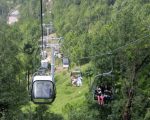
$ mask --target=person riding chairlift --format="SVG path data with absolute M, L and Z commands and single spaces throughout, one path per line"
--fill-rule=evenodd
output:
M 76 77 L 72 75 L 71 78 L 71 82 L 73 86 L 76 86 L 77 84 L 77 78 Z
M 111 100 L 111 98 L 112 92 L 110 87 L 106 86 L 105 85 L 104 95 L 106 99 L 107 100 Z
M 82 79 L 81 75 L 78 75 L 77 82 L 77 86 L 82 86 Z
M 104 96 L 100 87 L 97 87 L 97 94 L 98 104 L 100 105 L 104 105 Z

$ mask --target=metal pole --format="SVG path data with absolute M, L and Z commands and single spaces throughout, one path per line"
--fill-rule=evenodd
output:
M 48 39 L 49 31 L 49 27 L 45 28 L 47 29 L 47 40 L 46 43 L 47 41 L 46 45 L 48 43 Z
M 52 45 L 51 50 L 51 72 L 52 80 L 55 84 L 54 78 L 55 66 L 55 60 L 54 51 L 54 47 Z
M 53 25 L 51 21 L 50 24 L 50 35 L 52 33 Z

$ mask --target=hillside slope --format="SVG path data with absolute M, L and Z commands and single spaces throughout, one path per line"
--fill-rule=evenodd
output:
M 86 98 L 85 99 L 85 95 L 88 91 L 88 82 L 86 78 L 84 76 L 83 79 L 83 86 L 81 87 L 76 87 L 71 85 L 70 80 L 70 71 L 64 70 L 63 70 L 60 72 L 61 71 L 57 72 L 56 70 L 56 85 L 57 93 L 56 98 L 53 104 L 52 105 L 51 107 L 50 105 L 50 110 L 55 113 L 63 115 L 66 119 L 67 115 L 67 111 L 65 111 L 65 109 L 68 105 L 72 105 L 78 107 L 80 110 L 80 107 L 84 102 Z M 85 65 L 83 68 L 86 67 Z

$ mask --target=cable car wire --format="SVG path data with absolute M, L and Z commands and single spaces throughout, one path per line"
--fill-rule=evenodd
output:
M 41 32 L 42 44 L 42 51 L 43 49 L 44 42 L 43 39 L 43 7 L 42 0 L 40 0 L 41 11 L 39 12 L 41 12 L 40 16 L 41 20 Z
M 117 52 L 123 49 L 124 49 L 129 46 L 137 43 L 141 41 L 145 38 L 150 37 L 150 33 L 149 35 L 147 35 L 143 37 L 128 43 L 115 49 L 110 52 L 109 51 L 105 53 L 101 53 L 97 55 L 84 57 L 78 59 L 81 59 L 79 60 L 84 59 L 95 58 L 96 57 L 103 56 Z
M 123 49 L 133 44 L 135 44 L 140 41 L 144 39 L 145 38 L 150 37 L 150 33 L 149 35 L 147 35 L 143 37 L 133 41 L 122 46 L 117 48 L 112 51 L 113 52 Z

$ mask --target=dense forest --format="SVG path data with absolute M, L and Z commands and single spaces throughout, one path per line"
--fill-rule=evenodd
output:
M 131 120 L 129 119 L 138 120 L 146 120 L 150 119 L 149 107 L 149 68 L 150 70 L 149 61 L 150 63 L 149 44 L 150 33 L 149 31 L 150 13 L 149 15 L 150 2 L 147 0 L 126 0 L 128 1 L 120 0 L 55 0 L 53 8 L 55 26 L 57 30 L 56 33 L 64 36 L 64 46 L 63 50 L 70 59 L 77 64 L 83 64 L 91 62 L 92 64 L 92 68 L 89 68 L 93 71 L 94 75 L 101 73 L 107 72 L 111 70 L 111 59 L 113 59 L 113 73 L 114 77 L 112 83 L 115 88 L 115 98 L 113 102 L 104 108 L 100 109 L 95 105 L 91 103 L 91 97 L 87 97 L 88 99 L 87 104 L 80 110 L 70 110 L 70 119 L 84 119 L 89 120 L 93 119 L 102 120 Z M 96 80 L 97 84 L 103 81 L 99 80 Z M 107 53 L 113 53 L 110 55 Z
M 47 4 L 49 0 L 43 0 L 43 11 L 45 15 L 44 23 L 45 22 L 53 21 L 57 36 L 63 36 L 63 40 L 61 43 L 61 50 L 63 51 L 64 55 L 68 57 L 71 63 L 71 67 L 80 66 L 81 68 L 86 65 L 89 65 L 83 72 L 84 80 L 88 81 L 90 77 L 91 82 L 86 93 L 82 95 L 86 98 L 83 103 L 79 105 L 73 104 L 66 104 L 63 110 L 67 117 L 63 115 L 51 111 L 51 105 L 38 105 L 36 106 L 30 102 L 30 97 L 28 87 L 28 80 L 38 67 L 40 59 L 39 54 L 40 50 L 38 46 L 38 41 L 41 35 L 40 20 L 40 1 L 36 0 L 13 0 L 13 2 L 10 0 L 0 0 L 0 25 L 1 23 L 0 32 L 0 62 L 1 60 L 0 69 L 0 120 L 52 120 L 50 119 L 58 120 L 68 119 L 69 120 L 150 120 L 150 114 L 150 53 L 150 0 L 53 0 L 52 8 Z M 110 102 L 103 106 L 98 105 L 93 99 L 93 91 L 97 85 L 108 83 L 113 89 L 113 100 Z M 14 9 L 17 5 L 21 15 L 19 21 L 12 26 L 7 25 L 7 18 L 11 9 Z M 108 73 L 111 72 L 111 77 L 105 80 L 95 76 L 101 73 Z M 56 80 L 60 81 L 58 76 Z M 51 11 L 51 16 L 49 13 Z
M 40 34 L 39 27 L 39 21 L 34 18 L 36 17 L 27 17 L 27 16 L 29 12 L 23 9 L 19 10 L 25 14 L 21 17 L 19 22 L 14 24 L 13 26 L 9 26 L 7 23 L 7 15 L 8 17 L 10 11 L 16 7 L 16 6 L 21 4 L 21 5 L 29 3 L 22 3 L 19 1 L 6 1 L 4 0 L 0 1 L 0 2 L 1 10 L 0 21 L 1 25 L 0 30 L 0 44 L 1 52 L 0 56 L 1 61 L 0 86 L 0 119 L 3 120 L 8 119 L 8 120 L 12 119 L 14 120 L 18 119 L 21 114 L 21 109 L 20 111 L 21 106 L 27 104 L 30 100 L 28 96 L 27 86 L 27 76 L 32 73 L 33 70 L 36 65 L 36 61 L 39 61 L 37 60 L 35 55 L 38 50 L 36 47 L 37 42 L 32 42 L 36 40 L 40 37 L 39 32 Z M 32 50 L 27 47 L 30 44 L 32 44 Z M 32 19 L 32 23 L 30 22 Z M 26 15 L 26 20 L 25 18 Z

